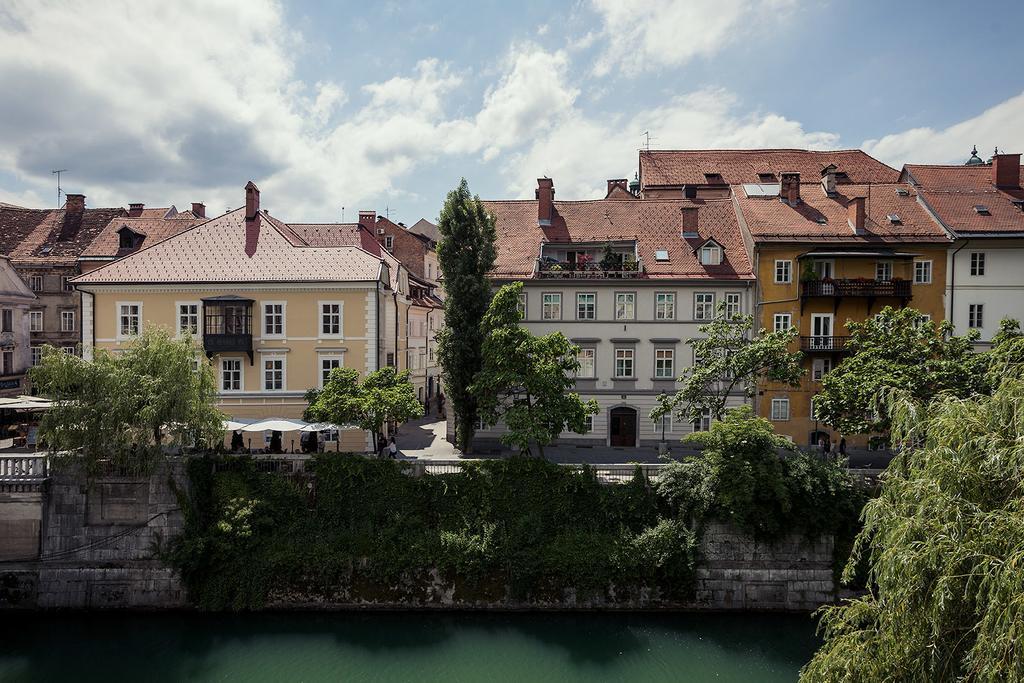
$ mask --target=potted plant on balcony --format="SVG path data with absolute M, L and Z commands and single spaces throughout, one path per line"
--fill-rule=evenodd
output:
M 633 272 L 637 271 L 638 267 L 638 262 L 633 258 L 628 256 L 623 260 L 622 267 L 623 271 Z
M 582 253 L 577 256 L 576 265 L 576 270 L 583 271 L 591 270 L 593 265 L 593 257 L 587 253 Z
M 600 268 L 604 271 L 612 271 L 619 270 L 622 265 L 622 255 L 614 253 L 611 243 L 609 242 L 605 244 L 600 262 Z
M 811 261 L 807 260 L 804 261 L 800 277 L 800 282 L 809 282 L 818 281 L 820 278 Z

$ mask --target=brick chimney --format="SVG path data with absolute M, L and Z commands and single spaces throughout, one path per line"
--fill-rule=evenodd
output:
M 193 202 L 191 205 L 191 210 L 194 216 L 198 218 L 205 218 L 206 216 L 205 210 L 206 208 L 204 203 L 198 202 Z
M 698 233 L 698 206 L 685 206 L 681 208 L 681 231 L 684 236 Z
M 607 188 L 606 197 L 610 196 L 615 188 L 621 188 L 623 191 L 628 192 L 628 179 L 607 179 Z
M 254 222 L 259 222 L 260 208 L 260 192 L 255 184 L 250 180 L 245 187 L 246 194 L 245 219 L 247 223 Z
M 128 216 L 134 218 L 139 217 L 142 215 L 144 208 L 144 203 L 130 203 L 129 206 Z
M 855 235 L 863 235 L 865 230 L 866 211 L 865 210 L 865 197 L 851 197 L 848 203 L 848 222 Z
M 832 197 L 836 195 L 836 174 L 837 168 L 834 164 L 830 164 L 821 170 L 821 181 L 822 187 L 827 196 Z
M 542 227 L 550 226 L 552 223 L 554 211 L 553 201 L 555 192 L 553 186 L 553 180 L 549 178 L 538 178 L 538 187 L 535 194 L 538 203 L 538 225 Z
M 1016 189 L 1020 187 L 1020 168 L 1021 154 L 997 154 L 993 156 L 992 165 L 992 182 L 998 188 Z
M 65 212 L 73 214 L 80 214 L 84 213 L 85 205 L 85 195 L 81 194 L 66 194 Z
M 359 211 L 358 216 L 358 224 L 369 231 L 371 235 L 375 235 L 376 213 L 375 211 Z
M 781 180 L 780 189 L 780 198 L 791 206 L 796 206 L 800 201 L 800 174 L 797 172 L 782 172 L 780 175 Z

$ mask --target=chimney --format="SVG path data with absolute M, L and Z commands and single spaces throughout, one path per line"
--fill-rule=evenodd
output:
M 697 236 L 698 232 L 698 206 L 684 206 L 681 210 L 681 225 L 683 237 L 693 236 Z
M 1020 187 L 1020 168 L 1021 154 L 998 154 L 993 157 L 992 166 L 992 182 L 998 188 L 1016 189 Z
M 866 213 L 865 212 L 865 197 L 851 197 L 848 203 L 848 222 L 855 235 L 864 235 Z
M 821 170 L 821 181 L 823 189 L 827 196 L 832 197 L 836 195 L 836 174 L 837 168 L 834 164 L 830 164 Z
M 781 180 L 780 191 L 780 197 L 788 204 L 795 207 L 800 201 L 800 174 L 797 172 L 782 172 L 780 175 Z
M 376 215 L 376 211 L 359 211 L 358 216 L 358 224 L 369 231 L 371 235 L 375 234 Z
M 191 210 L 194 216 L 198 218 L 206 218 L 205 208 L 205 204 L 198 202 L 193 202 Z
M 256 185 L 250 180 L 245 187 L 246 195 L 245 217 L 246 223 L 259 221 L 260 207 L 260 193 Z
M 538 178 L 538 187 L 535 194 L 538 203 L 538 225 L 542 227 L 551 226 L 554 212 L 553 202 L 554 196 L 553 180 L 549 178 Z
M 128 216 L 134 218 L 141 216 L 144 208 L 144 203 L 130 203 L 129 206 Z
M 66 200 L 65 207 L 66 212 L 74 214 L 81 214 L 84 212 L 85 204 L 85 195 L 81 194 L 66 194 L 65 197 Z
M 607 188 L 606 197 L 610 196 L 615 188 L 621 188 L 623 191 L 628 192 L 628 179 L 607 179 Z

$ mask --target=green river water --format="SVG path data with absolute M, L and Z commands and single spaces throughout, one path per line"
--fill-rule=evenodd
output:
M 559 681 L 793 681 L 818 644 L 810 616 L 753 614 L 601 614 L 353 613 L 264 613 L 244 615 L 173 613 L 38 613 L 0 612 L 0 681 L 101 681 L 108 683 L 144 681 L 446 681 Z

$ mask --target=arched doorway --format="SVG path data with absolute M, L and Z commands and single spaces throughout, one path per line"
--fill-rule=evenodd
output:
M 621 406 L 611 409 L 610 413 L 609 428 L 610 445 L 622 447 L 636 447 L 638 418 L 636 410 L 629 407 Z

